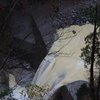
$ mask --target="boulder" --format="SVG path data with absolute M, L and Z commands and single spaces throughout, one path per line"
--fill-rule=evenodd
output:
M 63 86 L 59 88 L 54 94 L 50 100 L 74 100 L 67 88 L 66 86 Z

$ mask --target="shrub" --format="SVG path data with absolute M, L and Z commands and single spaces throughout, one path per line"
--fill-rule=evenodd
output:
M 78 89 L 76 94 L 77 96 L 77 100 L 89 100 L 89 88 L 86 84 L 82 84 L 80 88 Z
M 41 87 L 37 85 L 31 84 L 30 84 L 26 86 L 24 90 L 22 90 L 20 94 L 21 94 L 22 98 L 23 100 L 23 98 L 27 98 L 27 100 L 46 100 L 46 98 L 50 98 L 51 97 L 48 93 L 50 89 L 49 86 L 50 85 L 45 85 Z

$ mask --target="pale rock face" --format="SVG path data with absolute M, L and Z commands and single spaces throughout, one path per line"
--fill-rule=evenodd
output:
M 24 100 L 22 99 L 23 97 L 22 98 L 20 92 L 25 89 L 25 88 L 18 85 L 16 81 L 14 76 L 11 74 L 9 74 L 9 87 L 13 89 L 14 89 L 12 95 L 12 97 L 19 100 Z M 27 99 L 27 94 L 26 97 Z

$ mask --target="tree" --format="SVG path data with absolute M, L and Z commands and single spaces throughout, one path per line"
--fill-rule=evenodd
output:
M 96 93 L 94 86 L 94 67 L 100 68 L 100 50 L 99 52 L 100 48 L 99 46 L 100 44 L 100 38 L 99 40 L 100 36 L 100 28 L 98 32 L 97 31 L 98 27 L 99 29 L 100 24 L 99 17 L 100 17 L 99 13 L 100 5 L 98 7 L 97 2 L 95 7 L 91 7 L 94 9 L 92 9 L 93 13 L 91 15 L 90 11 L 91 13 L 91 8 L 89 8 L 85 9 L 85 15 L 90 16 L 91 21 L 94 22 L 94 32 L 89 35 L 85 38 L 85 43 L 86 45 L 83 49 L 82 47 L 82 51 L 81 58 L 82 56 L 83 60 L 87 61 L 85 62 L 90 65 L 90 98 L 94 100 L 98 100 L 100 99 L 96 99 L 95 93 Z

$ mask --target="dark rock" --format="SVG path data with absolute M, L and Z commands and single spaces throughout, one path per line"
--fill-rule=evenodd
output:
M 74 34 L 76 34 L 76 31 L 74 30 L 71 32 Z
M 9 83 L 8 79 L 9 81 L 8 75 L 4 70 L 1 74 L 0 72 L 0 92 L 4 90 L 9 88 L 9 86 L 8 81 Z
M 50 100 L 74 100 L 72 96 L 71 96 L 69 91 L 68 90 L 66 86 L 63 86 L 59 88 L 54 94 Z
M 84 19 L 84 17 L 81 17 L 81 19 Z
M 65 21 L 66 19 L 62 17 L 61 16 L 60 20 Z
M 64 13 L 61 12 L 58 14 L 62 15 Z
M 9 6 L 10 4 L 9 0 L 0 0 L 0 5 L 4 6 L 5 7 Z
M 72 17 L 73 18 L 75 18 L 74 14 Z
M 94 4 L 95 3 L 99 0 L 93 0 Z
M 89 21 L 86 21 L 86 24 L 89 24 Z
M 52 26 L 54 26 L 55 27 L 60 25 L 58 21 L 55 20 L 52 24 Z
M 72 10 L 72 13 L 76 13 L 76 11 Z
M 60 26 L 62 27 L 60 28 L 63 28 L 67 25 L 64 23 L 63 22 Z

